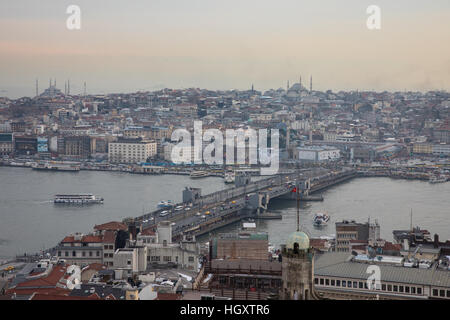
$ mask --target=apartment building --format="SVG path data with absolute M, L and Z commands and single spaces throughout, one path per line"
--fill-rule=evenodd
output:
M 353 220 L 351 221 L 345 220 L 341 222 L 336 222 L 336 252 L 349 252 L 352 245 L 356 244 L 355 240 L 362 241 L 377 241 L 380 237 L 380 227 L 378 222 L 372 223 L 368 222 L 364 223 L 358 223 Z
M 112 163 L 133 163 L 146 162 L 148 158 L 156 156 L 157 152 L 157 143 L 153 141 L 146 140 L 142 140 L 140 137 L 135 139 L 119 139 L 118 141 L 109 143 L 108 154 L 109 161 Z

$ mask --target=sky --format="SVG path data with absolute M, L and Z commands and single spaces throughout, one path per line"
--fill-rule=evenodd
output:
M 253 84 L 257 90 L 285 88 L 288 80 L 293 84 L 302 76 L 303 84 L 309 85 L 309 77 L 313 76 L 313 90 L 361 90 L 390 91 L 417 90 L 421 91 L 450 89 L 450 0 L 421 1 L 415 0 L 326 0 L 314 1 L 292 0 L 135 0 L 131 1 L 109 0 L 0 0 L 0 95 L 9 97 L 34 96 L 36 78 L 41 92 L 48 87 L 49 78 L 56 79 L 58 87 L 64 91 L 64 82 L 70 78 L 72 94 L 83 92 L 83 81 L 87 82 L 87 93 L 95 94 L 149 90 L 164 88 L 249 89 Z M 65 10 L 73 4 L 81 8 L 81 30 L 68 30 L 65 23 L 69 16 Z M 365 11 L 372 4 L 381 8 L 381 30 L 369 30 L 365 24 L 369 16 Z

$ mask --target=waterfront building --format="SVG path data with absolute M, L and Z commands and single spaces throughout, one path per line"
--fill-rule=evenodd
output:
M 60 150 L 64 152 L 62 153 L 67 156 L 73 156 L 79 158 L 85 159 L 90 157 L 91 153 L 91 140 L 89 136 L 63 136 L 63 142 L 61 140 L 57 141 L 63 143 L 63 147 L 62 145 Z
M 79 233 L 65 237 L 56 248 L 57 255 L 60 259 L 64 259 L 69 264 L 74 264 L 80 266 L 86 266 L 92 263 L 96 263 L 103 264 L 109 267 L 113 267 L 116 235 L 113 231 L 108 230 L 100 234 L 93 234 L 85 235 Z
M 12 153 L 14 148 L 13 147 L 13 138 L 11 133 L 0 133 L 0 155 L 8 155 Z
M 143 140 L 140 138 L 135 139 L 120 139 L 115 142 L 110 142 L 108 148 L 108 158 L 111 163 L 133 163 L 146 162 L 148 158 L 156 156 L 157 152 L 157 143 L 153 141 Z
M 386 259 L 390 256 L 383 256 L 382 259 L 374 258 L 370 258 L 366 256 L 351 256 L 347 253 L 334 252 L 321 255 L 318 255 L 315 261 L 314 276 L 314 285 L 318 293 L 325 297 L 335 299 L 450 299 L 450 271 L 431 268 L 424 269 L 399 266 L 397 259 Z M 380 269 L 380 283 L 370 288 L 367 283 L 368 278 L 372 272 L 368 272 L 368 267 L 375 265 Z
M 336 243 L 335 252 L 350 252 L 351 245 L 355 245 L 362 244 L 357 241 L 377 241 L 380 237 L 380 227 L 378 222 L 372 223 L 369 222 L 365 223 L 358 223 L 353 220 L 351 221 L 345 220 L 341 222 L 336 222 Z
M 155 267 L 179 266 L 181 268 L 191 270 L 198 272 L 199 270 L 198 263 L 199 265 L 200 249 L 199 244 L 195 241 L 195 237 L 191 238 L 184 237 L 179 243 L 172 243 L 172 226 L 170 221 L 163 221 L 158 224 L 156 232 L 152 230 L 144 230 L 137 234 L 136 241 L 130 240 L 127 247 L 147 247 L 146 255 L 147 265 Z
M 316 162 L 333 161 L 337 160 L 341 157 L 339 149 L 333 147 L 323 146 L 306 146 L 304 147 L 297 147 L 297 154 L 294 154 L 295 159 L 303 161 Z
M 14 151 L 16 155 L 33 155 L 38 152 L 37 151 L 37 140 L 36 136 L 14 136 Z

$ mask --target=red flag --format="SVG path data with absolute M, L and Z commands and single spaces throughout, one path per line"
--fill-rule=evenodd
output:
M 295 187 L 294 187 L 291 192 L 296 193 L 297 192 L 297 188 Z

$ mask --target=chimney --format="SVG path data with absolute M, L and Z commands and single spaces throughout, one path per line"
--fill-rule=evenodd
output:
M 434 236 L 434 248 L 438 248 L 439 246 L 439 236 L 440 235 L 436 234 Z

